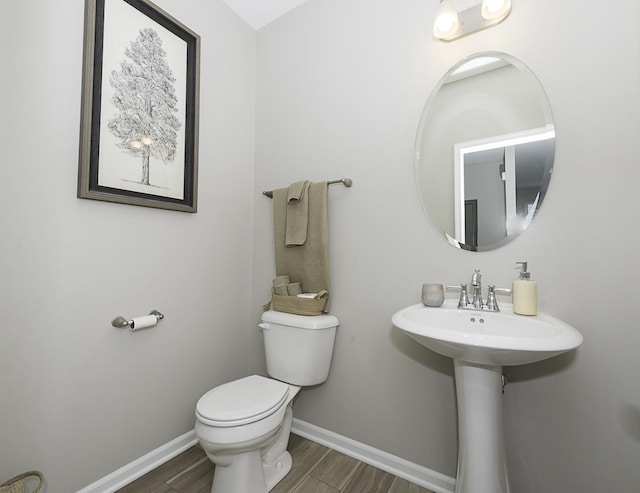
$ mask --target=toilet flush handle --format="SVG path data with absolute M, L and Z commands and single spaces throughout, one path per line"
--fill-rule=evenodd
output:
M 267 330 L 271 328 L 269 323 L 261 323 L 257 326 L 264 330 Z

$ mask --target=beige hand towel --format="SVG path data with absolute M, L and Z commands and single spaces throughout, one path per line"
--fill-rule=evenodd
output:
M 309 193 L 308 195 L 309 181 L 300 181 L 293 184 L 288 188 L 287 193 L 286 219 L 285 242 L 288 247 L 303 245 L 307 238 Z
M 282 285 L 286 286 L 287 285 L 291 282 L 289 276 L 287 275 L 281 275 L 283 276 L 278 276 L 272 280 L 273 287 L 281 286 Z
M 297 295 L 302 293 L 301 285 L 298 281 L 294 283 L 290 283 L 287 287 L 287 294 L 290 296 L 297 296 Z
M 300 202 L 303 198 L 308 188 L 310 182 L 305 180 L 294 183 L 288 187 L 287 200 L 287 204 L 294 204 Z
M 327 182 L 310 183 L 308 190 L 309 212 L 308 217 L 307 238 L 304 245 L 287 247 L 285 241 L 288 188 L 274 189 L 273 198 L 273 211 L 276 275 L 289 275 L 292 282 L 300 282 L 307 292 L 318 292 L 325 290 L 330 291 L 329 246 Z M 325 306 L 325 313 L 330 310 L 330 298 Z

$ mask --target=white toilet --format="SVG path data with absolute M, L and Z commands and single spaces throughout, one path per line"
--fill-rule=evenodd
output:
M 292 460 L 286 449 L 291 429 L 293 399 L 301 387 L 323 383 L 328 378 L 338 319 L 332 315 L 304 316 L 269 310 L 264 312 L 260 326 L 263 330 L 267 372 L 272 378 L 253 375 L 220 385 L 204 394 L 197 403 L 195 432 L 203 449 L 215 466 L 214 476 L 211 493 L 267 493 L 291 470 Z

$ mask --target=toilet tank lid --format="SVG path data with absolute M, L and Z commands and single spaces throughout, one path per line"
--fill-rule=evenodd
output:
M 336 327 L 340 324 L 336 316 L 326 314 L 324 315 L 316 315 L 310 316 L 298 315 L 272 310 L 268 310 L 263 313 L 261 318 L 263 322 L 267 322 L 277 324 L 305 329 L 324 329 Z

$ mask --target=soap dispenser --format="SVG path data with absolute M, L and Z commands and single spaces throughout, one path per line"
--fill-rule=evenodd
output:
M 530 278 L 530 274 L 527 270 L 527 262 L 517 262 L 521 271 L 518 279 L 514 280 L 512 284 L 512 299 L 513 311 L 515 314 L 532 316 L 537 314 L 537 282 Z

